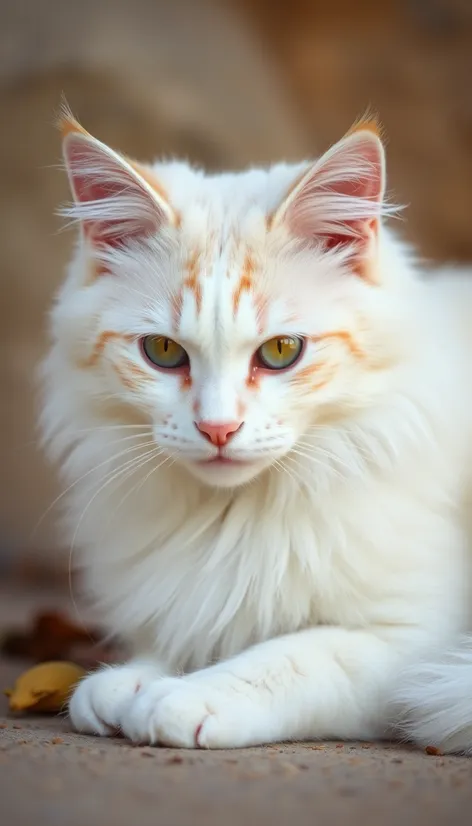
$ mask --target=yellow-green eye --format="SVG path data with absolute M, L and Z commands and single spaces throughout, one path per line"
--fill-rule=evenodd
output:
M 188 354 L 182 346 L 173 340 L 164 336 L 155 336 L 149 335 L 142 338 L 142 348 L 144 353 L 150 362 L 158 367 L 165 369 L 175 369 L 189 364 Z
M 298 359 L 301 354 L 303 347 L 303 339 L 293 336 L 278 336 L 267 341 L 257 350 L 256 355 L 259 362 L 260 366 L 273 370 L 280 370 L 292 366 Z

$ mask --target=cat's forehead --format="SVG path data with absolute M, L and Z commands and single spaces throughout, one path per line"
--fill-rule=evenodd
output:
M 244 218 L 249 206 L 265 214 L 269 213 L 277 207 L 289 188 L 307 166 L 306 162 L 295 164 L 278 163 L 266 168 L 252 168 L 241 171 L 209 174 L 181 162 L 154 165 L 153 172 L 162 184 L 171 204 L 180 214 L 184 223 L 189 224 L 194 211 L 204 211 L 208 218 L 223 225 Z
M 227 350 L 234 346 L 243 345 L 263 336 L 268 322 L 268 315 L 277 312 L 275 299 L 270 301 L 266 286 L 267 266 L 263 246 L 254 235 L 240 234 L 235 227 L 226 231 L 220 230 L 199 239 L 193 238 L 185 252 L 180 276 L 173 303 L 173 325 L 179 338 L 187 341 L 198 340 L 202 347 L 211 348 L 217 344 Z
M 179 259 L 173 282 L 172 323 L 174 333 L 183 341 L 198 340 L 202 346 L 215 346 L 216 338 L 222 347 L 237 346 L 264 336 L 271 323 L 282 326 L 284 306 L 268 288 L 270 258 L 267 242 L 267 218 L 276 206 L 299 171 L 299 167 L 282 164 L 268 169 L 256 169 L 218 175 L 206 175 L 183 164 L 174 164 L 156 169 L 172 203 L 180 214 L 179 237 Z

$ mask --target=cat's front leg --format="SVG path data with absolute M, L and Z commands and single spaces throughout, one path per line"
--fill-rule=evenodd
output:
M 384 709 L 389 685 L 398 666 L 405 658 L 404 629 L 401 644 L 395 638 L 394 630 L 389 627 L 388 636 L 380 631 L 321 627 L 289 635 L 260 644 L 230 660 L 178 679 L 160 679 L 144 686 L 134 694 L 121 720 L 122 732 L 135 742 L 185 747 L 216 748 L 241 747 L 291 739 L 329 738 L 356 739 L 372 738 L 384 733 L 385 721 Z
M 127 708 L 137 692 L 144 691 L 158 679 L 162 678 L 164 671 L 159 665 L 149 660 L 136 660 L 123 665 L 105 667 L 85 677 L 78 685 L 73 694 L 69 703 L 69 714 L 73 727 L 80 732 L 105 736 L 110 736 L 120 732 L 123 709 Z

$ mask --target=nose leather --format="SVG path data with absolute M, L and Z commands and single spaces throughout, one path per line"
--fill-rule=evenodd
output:
M 230 440 L 241 428 L 243 423 L 239 421 L 217 422 L 201 420 L 203 421 L 195 422 L 197 428 L 207 440 L 216 446 L 221 447 L 227 444 Z

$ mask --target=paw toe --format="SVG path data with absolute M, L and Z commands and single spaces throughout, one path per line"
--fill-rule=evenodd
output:
M 74 728 L 80 732 L 96 734 L 103 736 L 111 736 L 119 733 L 124 710 L 140 688 L 142 681 L 146 676 L 136 666 L 122 666 L 124 667 L 109 668 L 91 675 L 81 682 L 73 694 L 69 704 L 69 715 Z

